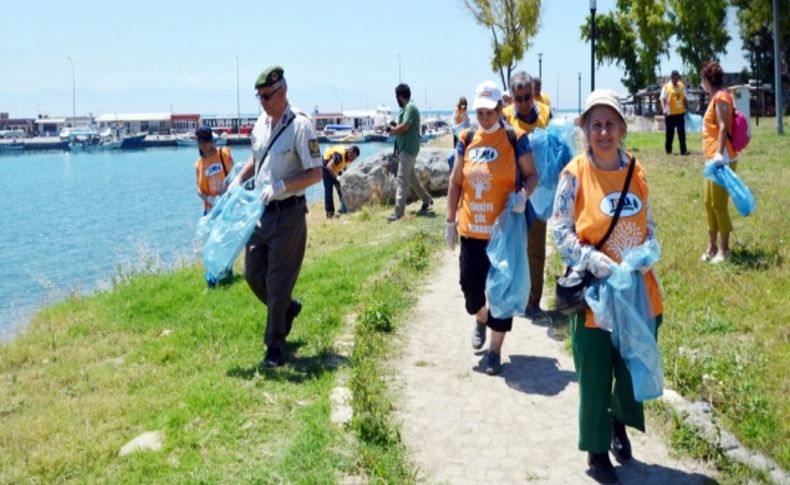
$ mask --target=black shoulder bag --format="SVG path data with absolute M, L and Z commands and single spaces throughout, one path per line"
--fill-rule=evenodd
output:
M 583 273 L 576 272 L 567 267 L 564 276 L 556 278 L 555 288 L 556 300 L 556 310 L 561 313 L 570 316 L 585 310 L 586 305 L 584 298 L 584 293 L 594 278 L 594 276 L 591 272 L 587 271 Z M 611 222 L 605 235 L 595 246 L 596 250 L 600 250 L 606 242 L 611 234 L 619 219 L 630 184 L 635 165 L 635 159 L 631 156 L 628 171 L 624 186 L 622 190 Z

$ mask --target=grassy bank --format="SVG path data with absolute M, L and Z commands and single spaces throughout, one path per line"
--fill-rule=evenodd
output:
M 337 220 L 323 221 L 321 209 L 310 212 L 308 253 L 294 294 L 305 303 L 289 340 L 290 364 L 278 370 L 259 372 L 265 311 L 239 276 L 229 285 L 208 292 L 199 267 L 186 267 L 167 274 L 143 274 L 123 279 L 113 290 L 86 297 L 74 297 L 38 313 L 26 332 L 0 350 L 0 483 L 43 482 L 183 483 L 188 482 L 333 483 L 345 474 L 371 474 L 372 469 L 383 468 L 380 477 L 408 476 L 410 472 L 395 431 L 387 432 L 391 439 L 382 445 L 374 432 L 357 443 L 329 423 L 329 396 L 339 369 L 349 365 L 354 376 L 363 364 L 356 355 L 347 363 L 334 354 L 333 343 L 349 314 L 375 315 L 380 301 L 385 301 L 386 316 L 394 326 L 408 299 L 409 286 L 391 287 L 388 281 L 413 281 L 427 266 L 430 252 L 441 246 L 424 235 L 441 233 L 441 218 L 407 216 L 400 224 L 386 224 L 384 209 L 376 208 Z M 120 447 L 144 431 L 163 430 L 165 438 L 163 451 L 118 457 Z M 386 355 L 389 343 L 383 328 L 358 326 L 373 336 L 375 355 Z M 370 407 L 380 413 L 378 421 L 391 428 L 386 407 L 377 398 Z M 358 422 L 354 429 L 367 429 Z
M 751 145 L 739 156 L 738 173 L 755 194 L 757 202 L 756 213 L 744 219 L 731 207 L 734 229 L 731 239 L 732 258 L 729 262 L 716 266 L 700 263 L 699 258 L 707 244 L 707 228 L 704 208 L 701 146 L 699 134 L 691 134 L 687 143 L 693 156 L 664 155 L 663 133 L 632 133 L 625 143 L 646 166 L 662 255 L 658 268 L 665 296 L 665 317 L 659 338 L 668 384 L 690 399 L 709 401 L 715 410 L 715 418 L 748 446 L 771 455 L 786 471 L 790 466 L 790 407 L 787 402 L 790 389 L 789 331 L 786 324 L 790 313 L 790 271 L 788 267 L 790 231 L 787 224 L 787 209 L 790 199 L 787 189 L 790 182 L 790 136 L 778 137 L 768 122 L 754 129 Z

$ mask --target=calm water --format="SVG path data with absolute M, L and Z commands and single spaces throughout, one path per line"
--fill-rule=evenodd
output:
M 140 268 L 144 261 L 154 261 L 159 268 L 171 268 L 180 261 L 193 260 L 192 239 L 196 222 L 202 214 L 202 204 L 195 192 L 194 162 L 197 155 L 195 148 L 160 148 L 137 151 L 104 151 L 92 153 L 76 153 L 45 151 L 0 156 L 0 167 L 6 175 L 0 178 L 0 192 L 7 204 L 0 222 L 0 340 L 9 338 L 27 322 L 36 309 L 60 299 L 73 292 L 82 293 L 109 287 L 119 268 Z M 378 143 L 359 144 L 362 158 L 390 146 Z M 307 191 L 308 200 L 321 200 L 324 188 L 319 182 Z M 231 147 L 235 161 L 244 161 L 249 155 L 249 147 Z

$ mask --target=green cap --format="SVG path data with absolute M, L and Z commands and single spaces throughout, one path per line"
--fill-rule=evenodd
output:
M 263 71 L 258 77 L 255 84 L 256 89 L 263 87 L 268 87 L 283 79 L 284 69 L 279 66 L 271 66 Z

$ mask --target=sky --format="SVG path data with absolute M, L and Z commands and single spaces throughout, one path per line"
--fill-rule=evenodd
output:
M 360 0 L 334 1 L 296 0 L 284 1 L 159 1 L 139 0 L 126 2 L 42 0 L 4 3 L 0 24 L 0 112 L 9 112 L 11 117 L 70 116 L 72 111 L 72 83 L 74 79 L 77 116 L 116 113 L 164 112 L 213 114 L 258 113 L 253 82 L 265 67 L 276 64 L 284 66 L 290 102 L 306 111 L 334 112 L 345 109 L 373 109 L 381 103 L 395 108 L 394 87 L 401 81 L 410 84 L 413 99 L 421 109 L 451 110 L 460 96 L 473 97 L 475 86 L 486 79 L 500 80 L 490 67 L 491 43 L 490 32 L 476 23 L 459 0 Z M 575 109 L 578 103 L 578 75 L 581 71 L 582 102 L 590 90 L 590 45 L 581 40 L 579 27 L 589 13 L 589 0 L 543 0 L 539 32 L 517 69 L 538 75 L 538 53 L 542 53 L 543 90 L 549 92 L 554 108 Z M 732 38 L 721 61 L 727 71 L 739 71 L 748 64 L 743 54 L 733 9 L 728 12 L 728 32 Z M 625 95 L 620 68 L 607 65 L 596 68 L 596 88 L 608 87 Z M 673 46 L 670 58 L 662 57 L 660 74 L 683 68 Z M 615 0 L 597 0 L 597 14 L 615 9 Z

